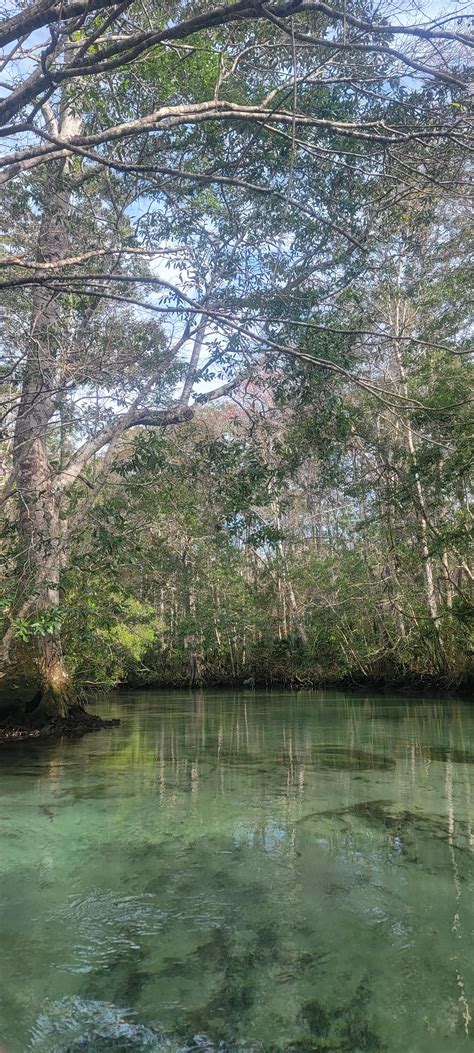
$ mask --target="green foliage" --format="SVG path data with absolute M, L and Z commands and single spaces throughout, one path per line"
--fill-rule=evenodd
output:
M 14 624 L 15 632 L 15 636 L 22 641 L 27 641 L 34 637 L 42 637 L 54 633 L 61 627 L 65 613 L 63 609 L 54 607 L 37 612 L 33 617 L 18 618 Z
M 376 27 L 366 31 L 353 26 L 339 48 L 340 18 L 315 9 L 268 19 L 266 9 L 231 10 L 227 24 L 218 13 L 205 28 L 150 44 L 154 32 L 208 12 L 208 5 L 166 3 L 96 14 L 64 28 L 85 65 L 64 83 L 54 74 L 72 67 L 57 33 L 57 55 L 34 44 L 38 74 L 28 82 L 33 94 L 11 130 L 14 145 L 22 127 L 39 145 L 1 192 L 7 221 L 0 247 L 3 274 L 11 279 L 2 326 L 2 378 L 8 389 L 1 453 L 12 488 L 2 533 L 6 625 L 23 644 L 51 635 L 61 639 L 70 668 L 82 683 L 186 682 L 191 672 L 204 679 L 265 680 L 431 676 L 454 682 L 468 674 L 470 596 L 468 474 L 472 456 L 472 413 L 466 394 L 473 377 L 467 360 L 469 231 L 465 206 L 464 97 L 448 74 L 461 76 L 461 49 L 424 28 L 421 58 L 436 44 L 442 55 L 428 77 L 416 64 L 417 37 L 412 36 L 407 77 L 401 53 L 388 54 L 383 10 L 358 0 L 350 10 Z M 183 385 L 196 328 L 205 324 L 205 343 L 191 386 L 194 421 L 163 428 L 164 413 L 183 415 Z M 47 131 L 72 114 L 80 118 L 83 148 L 40 165 L 55 140 Z M 209 386 L 233 381 L 233 396 L 208 409 Z M 312 34 L 317 43 L 292 39 L 294 28 Z M 27 60 L 12 73 L 15 86 L 27 73 Z M 94 57 L 111 56 L 92 73 Z
M 363 436 L 368 456 L 378 413 L 365 396 L 345 409 L 348 421 L 325 447 L 319 435 L 312 446 L 315 425 L 306 428 L 307 392 L 303 392 L 303 415 L 284 409 L 279 427 L 272 423 L 280 438 L 263 457 L 268 438 L 268 423 L 254 421 L 250 429 L 244 415 L 205 410 L 200 419 L 180 431 L 179 447 L 172 436 L 138 434 L 118 472 L 122 489 L 111 488 L 96 511 L 92 531 L 96 571 L 84 588 L 84 570 L 74 579 L 75 601 L 88 599 L 81 612 L 71 603 L 64 636 L 78 675 L 89 681 L 178 684 L 189 680 L 192 656 L 196 654 L 200 679 L 208 681 L 289 682 L 299 684 L 328 681 L 457 682 L 468 671 L 472 610 L 463 586 L 448 604 L 439 578 L 439 619 L 435 625 L 427 607 L 417 503 L 416 477 L 404 444 L 391 452 L 403 468 L 401 476 L 361 474 L 354 454 Z M 446 520 L 430 538 L 430 560 L 466 547 L 465 515 L 448 507 Z M 431 476 L 439 479 L 438 448 L 428 445 L 418 462 L 428 500 Z M 124 555 L 120 539 L 125 517 L 133 539 Z M 332 509 L 307 530 L 317 507 Z M 379 432 L 377 440 L 383 452 L 390 436 Z M 433 485 L 430 500 L 439 502 L 440 489 Z M 451 492 L 446 478 L 442 488 Z
M 69 600 L 62 627 L 62 634 L 69 666 L 77 681 L 86 684 L 114 685 L 124 680 L 130 667 L 139 669 L 143 655 L 153 645 L 160 627 L 160 621 L 151 605 L 140 601 L 119 588 L 115 589 L 97 574 L 85 587 L 82 579 L 71 581 Z

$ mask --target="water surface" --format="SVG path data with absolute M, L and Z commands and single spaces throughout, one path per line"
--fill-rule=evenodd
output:
M 463 1053 L 474 1048 L 474 831 L 473 827 L 474 709 L 464 702 L 346 696 L 335 693 L 135 693 L 111 698 L 106 711 L 122 718 L 122 726 L 73 742 L 9 747 L 0 754 L 0 1038 L 11 1053 L 192 1053 L 317 1053 L 334 1050 L 356 1053 Z

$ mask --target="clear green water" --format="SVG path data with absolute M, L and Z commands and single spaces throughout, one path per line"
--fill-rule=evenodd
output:
M 474 1048 L 474 787 L 474 709 L 465 703 L 388 698 L 355 698 L 333 693 L 228 694 L 131 694 L 111 699 L 106 711 L 122 716 L 123 726 L 72 742 L 10 748 L 0 754 L 0 819 L 2 835 L 0 869 L 0 1039 L 11 1053 L 91 1053 L 216 1050 L 226 1053 L 306 1053 L 324 1050 L 420 1053 L 463 1053 Z

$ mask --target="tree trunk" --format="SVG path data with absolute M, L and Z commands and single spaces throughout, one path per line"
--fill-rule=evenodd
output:
M 414 475 L 417 500 L 417 511 L 420 528 L 421 553 L 424 571 L 426 603 L 434 626 L 440 640 L 439 609 L 435 570 L 429 547 L 429 526 L 425 498 L 420 475 L 414 436 L 409 417 L 408 418 L 406 429 L 407 444 Z M 400 343 L 401 324 L 400 319 L 400 302 L 397 298 L 395 309 L 395 352 L 403 394 L 408 397 L 408 390 Z
M 282 590 L 285 601 L 285 624 L 286 622 L 286 596 L 288 596 L 290 618 L 303 644 L 307 645 L 308 639 L 303 620 L 300 615 L 299 609 L 289 571 L 286 555 L 283 544 L 280 540 L 277 544 L 277 549 L 282 570 Z M 281 521 L 278 516 L 277 521 L 278 530 L 281 530 Z M 285 629 L 285 635 L 289 635 L 287 626 Z
M 24 377 L 15 429 L 13 448 L 13 470 L 18 502 L 17 524 L 19 541 L 17 574 L 18 586 L 10 625 L 5 633 L 0 650 L 0 706 L 20 705 L 38 715 L 64 714 L 71 700 L 71 688 L 62 653 L 58 622 L 53 615 L 59 605 L 59 583 L 61 567 L 64 563 L 64 541 L 60 511 L 60 498 L 55 492 L 55 473 L 50 461 L 48 446 L 48 429 L 51 419 L 58 409 L 57 394 L 60 389 L 61 306 L 56 296 L 44 287 L 34 289 Z M 37 260 L 43 262 L 53 262 L 67 256 L 69 211 L 71 203 L 72 185 L 66 165 L 60 165 L 50 172 L 37 247 Z M 26 629 L 21 640 L 17 636 L 18 620 L 23 618 Z M 63 127 L 71 121 L 66 113 L 63 118 Z

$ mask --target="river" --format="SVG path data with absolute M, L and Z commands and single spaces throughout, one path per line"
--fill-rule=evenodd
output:
M 324 1050 L 382 1053 L 466 1053 L 474 1047 L 474 707 L 458 700 L 344 695 L 336 692 L 146 692 L 111 695 L 100 712 L 122 718 L 122 725 L 75 741 L 8 746 L 0 753 L 0 1040 L 11 1053 L 123 1053 L 195 1051 L 229 1053 L 315 1053 Z

